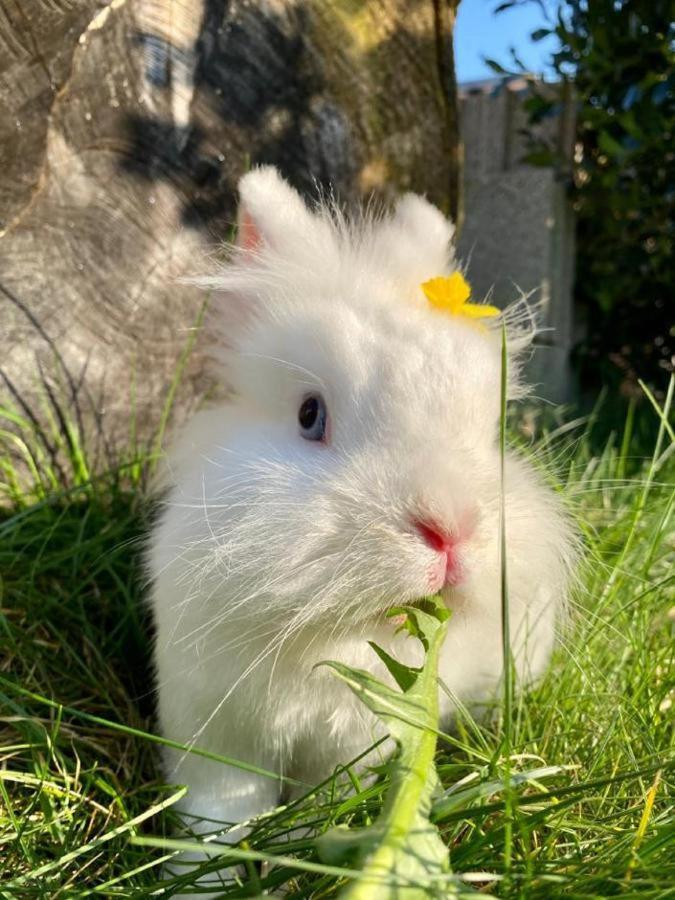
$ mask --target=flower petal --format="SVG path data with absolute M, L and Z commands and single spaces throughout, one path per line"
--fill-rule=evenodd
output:
M 478 319 L 497 316 L 501 313 L 498 308 L 485 304 L 476 304 L 467 302 L 470 296 L 471 288 L 460 272 L 455 272 L 448 276 L 441 276 L 428 280 L 421 285 L 422 290 L 432 306 L 444 312 L 469 318 Z
M 494 317 L 499 315 L 500 311 L 497 307 L 485 304 L 481 304 L 465 303 L 458 314 L 473 318 L 481 318 Z
M 425 282 L 420 286 L 429 301 L 436 308 L 456 314 L 460 314 L 463 305 L 470 296 L 470 287 L 459 271 L 447 277 L 441 276 Z

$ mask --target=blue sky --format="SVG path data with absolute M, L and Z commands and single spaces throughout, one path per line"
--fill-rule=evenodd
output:
M 514 46 L 519 57 L 530 71 L 540 74 L 545 71 L 545 60 L 557 43 L 551 37 L 534 44 L 530 39 L 530 32 L 547 24 L 540 9 L 535 2 L 507 10 L 497 15 L 492 14 L 501 0 L 460 0 L 455 32 L 455 55 L 457 76 L 459 83 L 493 77 L 495 73 L 483 62 L 484 55 L 496 60 L 509 68 L 510 58 L 509 47 Z

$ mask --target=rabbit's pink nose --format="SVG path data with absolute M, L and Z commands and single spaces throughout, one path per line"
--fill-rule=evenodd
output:
M 434 522 L 427 522 L 419 520 L 415 520 L 413 524 L 419 534 L 430 548 L 440 553 L 448 553 L 452 551 L 457 543 L 457 539 L 450 533 Z
M 457 585 L 462 581 L 463 569 L 457 551 L 457 546 L 463 541 L 463 536 L 453 534 L 434 521 L 426 521 L 415 519 L 413 525 L 420 536 L 428 546 L 445 559 L 439 560 L 440 567 L 434 566 L 432 577 L 434 584 L 434 589 L 447 585 Z

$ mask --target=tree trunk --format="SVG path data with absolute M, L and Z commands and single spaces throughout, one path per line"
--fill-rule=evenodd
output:
M 95 421 L 110 445 L 128 442 L 131 417 L 146 438 L 156 428 L 169 383 L 204 298 L 175 279 L 199 271 L 215 242 L 228 237 L 235 214 L 237 178 L 253 164 L 272 162 L 306 195 L 330 184 L 346 203 L 372 192 L 386 196 L 402 190 L 419 191 L 456 216 L 458 205 L 458 124 L 452 53 L 455 0 L 182 0 L 111 0 L 105 6 L 94 0 L 6 0 L 0 8 L 0 350 L 5 396 L 36 409 L 38 385 L 44 378 L 78 406 L 87 432 Z M 206 387 L 196 353 L 178 391 L 178 410 L 182 414 L 196 403 Z

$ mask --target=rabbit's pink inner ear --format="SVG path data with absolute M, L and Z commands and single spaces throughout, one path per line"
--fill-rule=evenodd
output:
M 253 218 L 245 208 L 241 208 L 239 217 L 236 242 L 237 246 L 246 251 L 254 251 L 258 249 L 262 243 L 262 236 Z

